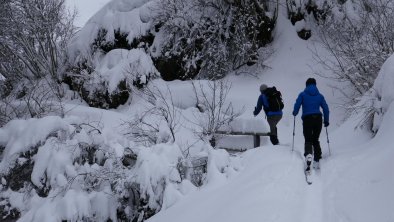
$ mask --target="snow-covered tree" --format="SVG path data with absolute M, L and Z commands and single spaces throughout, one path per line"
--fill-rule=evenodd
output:
M 67 59 L 65 50 L 69 40 L 74 33 L 74 29 L 73 22 L 74 14 L 70 14 L 66 8 L 64 0 L 5 0 L 1 2 L 0 25 L 2 29 L 0 32 L 0 73 L 5 77 L 7 89 L 2 87 L 1 92 L 2 97 L 12 96 L 16 99 L 21 99 L 23 104 L 21 109 L 14 107 L 14 109 L 19 109 L 21 114 L 25 113 L 31 116 L 40 116 L 41 113 L 47 112 L 50 106 L 48 100 L 59 100 L 64 95 L 60 86 L 65 65 Z M 3 102 L 0 108 L 4 108 Z
M 64 0 L 46 0 L 40 1 L 30 0 L 26 1 L 18 0 L 9 1 L 7 0 L 2 2 L 2 7 L 1 20 L 1 26 L 8 28 L 2 29 L 0 42 L 2 63 L 0 67 L 2 73 L 9 81 L 16 80 L 49 77 L 54 79 L 60 81 L 63 70 L 66 57 L 65 54 L 66 45 L 74 32 L 73 21 L 73 15 L 67 12 Z
M 361 1 L 346 1 L 344 4 L 336 6 L 321 24 L 320 34 L 321 40 L 332 56 L 328 62 L 325 58 L 317 57 L 320 63 L 333 72 L 338 80 L 348 82 L 356 92 L 350 99 L 354 99 L 362 95 L 371 88 L 383 63 L 394 51 L 394 5 L 392 1 L 388 0 L 363 0 Z

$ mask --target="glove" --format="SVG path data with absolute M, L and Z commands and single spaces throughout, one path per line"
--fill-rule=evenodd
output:
M 324 127 L 328 127 L 329 126 L 329 122 L 325 121 L 324 123 Z
M 256 106 L 253 112 L 253 115 L 256 117 L 257 116 L 256 111 Z
M 292 116 L 297 116 L 297 114 L 294 110 L 292 114 L 294 115 Z

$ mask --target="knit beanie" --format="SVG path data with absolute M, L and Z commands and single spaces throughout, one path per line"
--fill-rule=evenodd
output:
M 306 86 L 313 84 L 316 85 L 316 80 L 313 78 L 308 78 L 306 82 Z
M 267 85 L 263 84 L 260 86 L 260 92 L 262 92 L 266 90 L 267 89 Z

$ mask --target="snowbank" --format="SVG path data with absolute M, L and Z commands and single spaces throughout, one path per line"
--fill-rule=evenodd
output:
M 334 138 L 335 140 L 339 140 L 345 135 L 358 143 L 346 148 L 346 152 L 342 152 L 345 147 L 336 147 L 337 151 L 335 157 L 329 159 L 324 167 L 327 173 L 324 174 L 326 183 L 325 187 L 328 192 L 325 196 L 329 197 L 327 203 L 332 212 L 327 215 L 327 221 L 338 221 L 339 218 L 345 218 L 350 221 L 366 222 L 371 221 L 394 221 L 394 212 L 391 210 L 394 205 L 394 195 L 393 191 L 394 183 L 394 178 L 391 173 L 394 166 L 392 159 L 394 152 L 392 145 L 394 126 L 394 103 L 391 103 L 383 116 L 379 130 L 374 138 L 366 141 L 362 135 L 356 135 L 350 130 Z M 365 142 L 359 144 L 359 140 Z
M 364 99 L 368 102 L 372 97 L 371 105 L 374 109 L 373 129 L 375 132 L 379 129 L 383 119 L 383 117 L 393 102 L 394 100 L 394 55 L 391 55 L 386 61 L 383 65 L 376 79 L 372 88 L 366 95 Z
M 176 167 L 179 159 L 182 158 L 182 154 L 178 146 L 174 145 L 160 144 L 151 147 L 143 149 L 138 153 L 138 157 L 136 165 L 136 182 L 141 185 L 142 189 L 142 198 L 149 199 L 149 207 L 156 209 L 160 209 L 161 196 L 160 192 L 165 191 L 167 183 L 176 182 L 181 182 L 181 178 L 178 172 Z
M 380 108 L 382 109 L 382 113 L 386 113 L 388 109 L 394 100 L 394 55 L 391 55 L 386 61 L 383 65 L 374 83 L 373 90 L 378 98 L 380 102 Z
M 158 72 L 154 66 L 152 61 L 150 57 L 141 49 L 134 49 L 130 50 L 120 49 L 114 49 L 107 53 L 97 65 L 95 74 L 97 74 L 97 80 L 92 80 L 93 82 L 98 81 L 105 81 L 108 85 L 108 92 L 111 93 L 115 91 L 121 81 L 126 79 L 129 84 L 133 84 L 133 80 L 134 81 L 139 78 L 145 81 L 140 83 L 145 85 L 147 79 L 159 76 L 158 75 Z

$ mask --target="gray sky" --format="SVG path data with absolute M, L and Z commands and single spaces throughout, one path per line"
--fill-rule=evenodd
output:
M 78 15 L 75 21 L 75 25 L 78 27 L 82 27 L 88 20 L 91 17 L 107 3 L 111 0 L 66 0 L 67 3 L 70 8 L 76 8 L 78 12 Z

